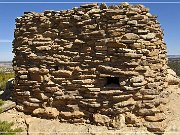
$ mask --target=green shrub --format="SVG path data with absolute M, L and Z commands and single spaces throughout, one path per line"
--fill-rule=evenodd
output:
M 0 72 L 0 91 L 5 89 L 6 83 L 10 78 L 14 78 L 14 73 L 10 73 Z
M 0 99 L 0 105 L 1 107 L 4 103 L 4 101 Z
M 20 128 L 11 129 L 13 128 L 11 127 L 15 124 L 13 122 L 1 121 L 0 122 L 0 135 L 14 135 L 18 132 L 22 132 L 23 130 Z
M 1 107 L 4 103 L 4 101 L 0 99 L 0 105 Z M 1 108 L 0 109 L 0 113 L 2 113 L 3 112 Z

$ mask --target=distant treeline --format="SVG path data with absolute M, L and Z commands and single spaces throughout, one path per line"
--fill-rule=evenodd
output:
M 178 76 L 180 76 L 180 58 L 169 58 L 169 60 L 168 65 L 175 71 Z
M 12 64 L 12 61 L 0 61 L 0 63 L 7 63 Z

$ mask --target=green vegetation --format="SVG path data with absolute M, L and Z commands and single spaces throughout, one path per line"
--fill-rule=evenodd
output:
M 0 99 L 0 105 L 1 107 L 4 103 L 4 101 Z M 0 107 L 0 113 L 2 113 L 2 109 Z
M 169 64 L 169 67 L 173 69 L 179 77 L 180 75 L 180 59 L 178 60 L 173 60 L 169 61 L 168 66 Z
M 1 107 L 4 103 L 4 101 L 0 99 L 0 105 Z
M 0 135 L 14 135 L 18 132 L 22 132 L 22 130 L 23 129 L 19 128 L 12 129 L 12 126 L 15 124 L 13 122 L 1 121 L 0 122 Z
M 14 128 L 13 130 L 12 126 L 15 124 L 13 122 L 1 121 L 0 122 L 0 135 L 14 135 L 18 132 L 22 132 L 23 130 L 20 128 Z M 1 107 L 4 103 L 4 101 L 2 100 L 0 100 L 0 105 Z M 2 112 L 1 108 L 0 110 L 0 114 Z
M 8 80 L 9 79 L 14 77 L 14 73 L 12 72 L 8 73 L 4 72 L 0 72 L 0 91 L 5 89 L 6 83 Z

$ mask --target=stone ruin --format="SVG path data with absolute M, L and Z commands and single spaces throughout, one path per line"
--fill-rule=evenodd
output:
M 17 109 L 24 112 L 43 118 L 58 118 L 62 121 L 74 123 L 89 123 L 99 125 L 104 125 L 109 127 L 120 128 L 124 125 L 131 126 L 144 126 L 150 131 L 159 132 L 164 131 L 164 121 L 166 117 L 164 110 L 164 100 L 163 91 L 168 85 L 166 80 L 167 70 L 166 44 L 164 43 L 162 30 L 156 16 L 151 15 L 148 8 L 141 5 L 131 5 L 124 3 L 117 5 L 108 6 L 105 4 L 98 5 L 97 3 L 82 5 L 78 8 L 76 7 L 71 10 L 56 11 L 48 10 L 43 13 L 25 12 L 23 16 L 16 19 L 15 38 L 13 42 L 13 51 L 15 54 L 13 64 L 16 77 L 13 96 L 17 104 Z

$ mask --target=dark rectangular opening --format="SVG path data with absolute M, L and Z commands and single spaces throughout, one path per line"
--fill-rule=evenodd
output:
M 105 87 L 120 87 L 119 81 L 119 77 L 106 77 L 106 82 Z
M 54 65 L 50 67 L 51 70 L 56 71 L 60 70 L 64 70 L 64 66 L 60 65 Z
M 52 70 L 58 71 L 59 67 L 56 65 L 51 67 L 54 69 Z

